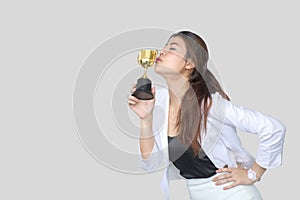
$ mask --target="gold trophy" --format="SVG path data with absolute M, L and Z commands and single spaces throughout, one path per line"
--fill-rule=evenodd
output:
M 144 69 L 144 73 L 142 77 L 137 80 L 136 90 L 135 91 L 132 95 L 139 99 L 144 100 L 149 100 L 154 98 L 154 96 L 152 93 L 152 88 L 151 81 L 147 76 L 147 69 L 152 66 L 155 62 L 158 51 L 156 50 L 141 50 L 139 51 L 138 60 L 138 64 L 141 65 Z

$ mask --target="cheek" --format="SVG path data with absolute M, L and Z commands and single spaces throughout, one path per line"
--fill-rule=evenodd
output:
M 154 66 L 154 69 L 157 73 L 162 74 L 181 74 L 184 70 L 185 61 L 181 56 L 169 53 L 168 55 L 162 58 L 163 60 L 163 62 Z
M 167 59 L 165 64 L 170 67 L 174 69 L 182 69 L 185 63 L 183 58 L 179 56 L 175 55 L 173 55 L 171 54 Z
M 174 71 L 178 72 L 182 72 L 184 69 L 184 67 L 185 63 L 183 59 L 174 59 L 172 63 L 170 63 L 170 69 L 171 67 Z

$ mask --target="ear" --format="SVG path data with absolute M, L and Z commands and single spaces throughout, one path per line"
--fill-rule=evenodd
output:
M 189 59 L 190 60 L 187 60 L 185 65 L 185 69 L 190 70 L 195 68 L 195 64 Z

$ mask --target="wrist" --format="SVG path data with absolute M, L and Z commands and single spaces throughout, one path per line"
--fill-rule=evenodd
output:
M 152 126 L 152 115 L 148 115 L 143 118 L 140 118 L 141 129 L 142 128 L 144 128 Z
M 257 182 L 261 180 L 262 177 L 266 170 L 266 168 L 262 167 L 258 164 L 256 162 L 252 165 L 251 170 L 253 170 L 255 172 L 257 180 L 256 180 Z
M 261 179 L 258 179 L 256 172 L 250 168 L 250 169 L 247 170 L 247 175 L 248 179 L 252 181 L 254 183 L 260 180 Z

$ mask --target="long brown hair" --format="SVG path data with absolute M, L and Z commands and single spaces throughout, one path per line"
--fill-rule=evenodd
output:
M 212 73 L 207 67 L 209 56 L 208 48 L 206 44 L 202 38 L 196 34 L 189 31 L 182 31 L 172 35 L 171 37 L 180 37 L 184 40 L 186 47 L 187 52 L 185 56 L 186 60 L 191 61 L 195 66 L 195 67 L 190 75 L 189 80 L 190 86 L 183 98 L 181 104 L 179 111 L 177 116 L 176 127 L 179 133 L 178 138 L 185 144 L 191 144 L 195 156 L 201 151 L 201 137 L 199 137 L 199 133 L 206 130 L 207 119 L 210 107 L 211 107 L 212 100 L 211 94 L 218 92 L 220 93 L 222 97 L 229 100 L 229 98 L 223 90 L 215 77 Z

